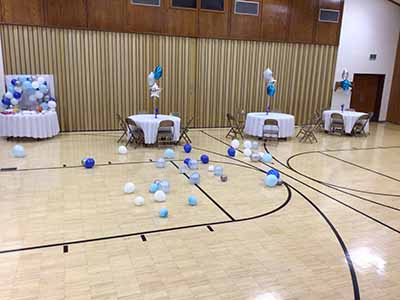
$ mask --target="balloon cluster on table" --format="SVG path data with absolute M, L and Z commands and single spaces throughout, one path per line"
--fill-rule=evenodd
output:
M 25 95 L 29 101 L 30 106 L 36 106 L 36 111 L 40 112 L 45 110 L 49 110 L 54 111 L 57 105 L 56 103 L 56 99 L 50 95 L 50 91 L 47 83 L 43 77 L 31 76 L 18 76 L 18 78 L 11 79 L 11 83 L 7 85 L 7 91 L 2 98 L 0 107 L 1 106 L 2 110 L 14 108 L 14 111 L 20 111 L 22 99 Z
M 276 91 L 275 86 L 276 82 L 277 82 L 273 77 L 273 73 L 271 69 L 269 68 L 267 68 L 264 72 L 263 74 L 266 85 L 266 91 L 268 96 L 272 97 L 274 96 Z
M 161 89 L 157 83 L 157 81 L 161 78 L 163 74 L 163 70 L 161 66 L 159 66 L 159 65 L 155 67 L 154 71 L 150 72 L 147 77 L 148 85 L 150 92 L 150 96 L 153 100 L 153 101 L 160 98 Z M 154 110 L 155 117 L 157 118 L 159 111 L 158 107 L 156 106 Z
M 345 91 L 347 91 L 351 90 L 352 86 L 352 84 L 349 80 L 349 73 L 347 69 L 343 69 L 342 74 L 341 88 Z

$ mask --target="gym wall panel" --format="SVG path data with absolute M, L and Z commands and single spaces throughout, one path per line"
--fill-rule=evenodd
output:
M 181 112 L 184 124 L 190 117 L 195 116 L 195 127 L 227 126 L 225 114 L 243 109 L 247 111 L 264 111 L 267 101 L 262 73 L 266 67 L 271 67 L 278 81 L 276 96 L 269 100 L 272 107 L 295 115 L 298 123 L 306 121 L 316 110 L 330 105 L 337 46 L 283 43 L 161 36 L 157 35 L 80 30 L 12 25 L 1 25 L 0 30 L 3 48 L 5 74 L 54 74 L 61 128 L 65 131 L 117 129 L 118 125 L 115 119 L 115 112 L 126 116 L 145 109 L 152 113 L 153 107 L 147 88 L 147 75 L 158 63 L 164 67 L 164 75 L 160 82 L 162 90 L 160 104 L 160 113 Z
M 190 60 L 195 61 L 190 53 L 195 51 L 195 39 L 150 35 L 106 32 L 6 25 L 1 25 L 1 32 L 5 69 L 5 74 L 54 74 L 59 116 L 61 128 L 65 131 L 116 129 L 118 125 L 115 119 L 115 112 L 125 116 L 144 110 L 153 111 L 153 106 L 147 88 L 147 75 L 159 62 L 164 68 L 165 72 L 160 84 L 163 89 L 159 108 L 163 114 L 178 110 L 183 116 L 184 120 L 194 114 L 190 99 L 194 97 L 193 88 L 189 83 L 195 81 L 191 74 L 195 74 L 194 67 Z
M 250 41 L 238 41 L 199 39 L 197 46 L 197 66 L 196 125 L 200 127 L 223 126 L 227 125 L 225 114 L 229 112 L 234 114 L 242 110 L 247 111 L 265 111 L 268 101 L 272 110 L 278 110 L 296 115 L 296 123 L 302 123 L 307 121 L 315 111 L 329 106 L 332 92 L 332 85 L 335 67 L 337 48 L 332 46 L 324 46 L 301 44 L 278 43 Z M 272 69 L 277 80 L 277 94 L 272 98 L 266 96 L 263 78 L 263 70 L 268 67 Z

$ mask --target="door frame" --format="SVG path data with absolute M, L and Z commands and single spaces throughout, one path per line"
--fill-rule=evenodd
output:
M 354 73 L 353 76 L 353 84 L 354 82 L 354 77 L 357 75 L 366 75 L 375 76 L 379 77 L 378 90 L 378 92 L 375 104 L 374 111 L 374 115 L 371 120 L 372 121 L 379 122 L 380 110 L 381 112 L 382 99 L 385 85 L 386 75 L 387 74 L 377 73 Z M 350 107 L 352 107 L 352 99 L 353 95 L 352 93 L 350 100 Z

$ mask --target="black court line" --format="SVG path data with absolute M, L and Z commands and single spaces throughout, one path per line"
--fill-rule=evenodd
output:
M 227 216 L 230 220 L 235 221 L 235 217 L 234 219 L 221 205 L 206 192 L 200 185 L 196 184 L 193 186 L 195 186 L 212 202 Z M 173 161 L 170 161 L 176 168 L 177 169 L 179 170 L 179 166 Z M 190 177 L 185 173 L 181 174 L 183 175 L 188 179 L 190 179 Z
M 320 155 L 320 151 L 306 151 L 308 152 L 304 152 L 298 153 L 289 157 L 286 162 L 286 165 L 281 162 L 275 158 L 274 159 L 278 161 L 281 165 L 306 178 L 315 182 L 331 187 L 348 190 L 365 194 L 369 194 L 373 195 L 389 197 L 400 197 L 400 195 L 398 194 L 392 194 L 376 192 L 364 190 L 357 189 L 343 186 L 336 185 L 331 183 L 321 181 L 312 177 L 308 175 L 304 174 L 296 169 L 291 165 L 291 161 L 295 158 L 303 155 L 319 153 Z
M 275 213 L 286 207 L 290 203 L 292 196 L 292 192 L 288 185 L 285 182 L 284 185 L 287 191 L 287 197 L 286 201 L 276 208 L 270 211 L 257 215 L 249 217 L 233 220 L 229 220 L 219 221 L 207 223 L 165 228 L 140 232 L 136 232 L 124 234 L 108 236 L 101 237 L 97 238 L 87 239 L 68 241 L 57 243 L 46 244 L 28 247 L 24 247 L 12 249 L 4 250 L 0 251 L 0 254 L 4 254 L 16 252 L 21 252 L 42 249 L 57 247 L 68 245 L 82 244 L 94 242 L 118 239 L 136 236 L 146 235 L 188 229 L 217 225 L 249 221 L 265 217 Z M 251 166 L 254 171 L 261 171 L 257 169 Z M 226 162 L 218 162 L 223 164 Z M 239 164 L 238 167 L 242 167 Z
M 348 161 L 320 151 L 321 154 L 331 158 L 342 162 L 358 168 L 365 170 L 378 175 L 391 179 L 395 181 L 400 182 L 400 179 L 393 177 L 377 171 L 364 167 L 354 163 Z
M 209 224 L 207 227 L 209 231 L 214 232 L 214 230 Z
M 140 236 L 143 242 L 146 242 L 147 240 L 145 235 L 143 234 Z
M 69 246 L 67 245 L 63 245 L 63 253 L 68 253 L 69 251 Z
M 343 251 L 351 277 L 353 287 L 354 299 L 356 300 L 360 300 L 360 291 L 356 273 L 350 254 L 343 239 L 340 235 L 338 231 L 333 224 L 329 219 L 313 201 L 293 186 L 288 184 L 290 188 L 297 192 L 301 196 L 316 210 L 325 221 L 333 232 L 341 247 Z
M 382 221 L 363 212 L 340 200 L 335 198 L 327 193 L 323 192 L 316 188 L 287 173 L 275 167 L 273 167 L 261 161 L 261 163 L 273 169 L 277 170 L 282 174 L 301 184 L 330 199 L 348 208 L 369 219 L 381 225 L 390 230 L 400 234 L 400 230 L 397 229 L 387 224 Z M 231 159 L 256 168 L 260 170 L 265 174 L 265 171 L 248 163 L 235 158 L 231 158 Z M 201 148 L 193 147 L 195 149 L 209 152 L 223 157 L 228 157 L 220 153 L 202 149 Z M 228 145 L 228 144 L 204 132 L 204 133 L 214 139 L 224 144 Z M 292 171 L 294 171 L 286 166 L 285 167 Z
M 15 167 L 11 167 L 13 168 L 1 168 L 0 171 L 3 172 L 17 171 L 17 168 Z

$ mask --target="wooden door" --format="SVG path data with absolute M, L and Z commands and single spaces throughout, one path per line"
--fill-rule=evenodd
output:
M 393 77 L 392 82 L 391 93 L 389 102 L 387 119 L 388 121 L 400 124 L 400 35 L 398 44 L 396 60 L 395 64 Z
M 356 111 L 369 113 L 372 112 L 374 113 L 372 120 L 377 122 L 379 119 L 379 115 L 380 109 L 383 90 L 385 75 L 369 74 L 354 74 L 352 94 L 350 107 L 356 110 Z

